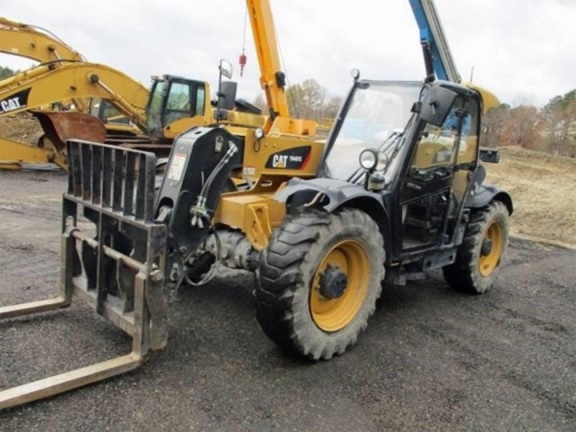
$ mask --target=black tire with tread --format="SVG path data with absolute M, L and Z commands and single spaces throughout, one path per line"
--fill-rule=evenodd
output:
M 366 213 L 355 209 L 347 209 L 334 214 L 316 213 L 311 212 L 293 216 L 287 216 L 282 225 L 273 232 L 267 248 L 262 252 L 257 273 L 256 302 L 256 313 L 257 319 L 265 334 L 283 350 L 288 353 L 306 357 L 313 360 L 326 359 L 342 354 L 350 346 L 356 343 L 359 334 L 366 328 L 368 319 L 374 312 L 377 300 L 381 293 L 384 274 L 384 262 L 385 254 L 383 242 L 378 226 Z M 310 286 L 316 270 L 324 256 L 337 243 L 346 240 L 353 240 L 359 243 L 368 257 L 370 269 L 367 292 L 362 305 L 350 323 L 340 330 L 328 333 L 320 329 L 314 321 L 310 309 Z
M 506 252 L 509 234 L 509 213 L 505 204 L 499 201 L 493 201 L 488 206 L 472 211 L 464 239 L 457 252 L 456 261 L 452 264 L 443 268 L 444 279 L 453 289 L 474 294 L 483 294 L 489 291 L 497 274 L 502 258 Z M 490 275 L 485 276 L 480 273 L 479 263 L 482 245 L 487 230 L 494 222 L 499 224 L 504 238 L 498 264 Z

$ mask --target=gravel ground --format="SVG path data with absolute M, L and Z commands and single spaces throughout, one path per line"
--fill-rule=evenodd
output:
M 0 431 L 256 431 L 576 431 L 576 328 L 575 251 L 513 239 L 504 268 L 492 292 L 484 296 L 468 296 L 449 290 L 437 272 L 426 280 L 403 287 L 385 287 L 377 312 L 355 348 L 330 362 L 308 363 L 285 357 L 262 333 L 254 317 L 254 308 L 251 294 L 252 276 L 244 272 L 218 278 L 203 288 L 184 289 L 172 309 L 171 337 L 168 349 L 152 355 L 145 366 L 129 374 L 46 400 L 0 413 Z M 0 172 L 0 306 L 44 298 L 56 291 L 59 274 L 60 197 L 67 179 L 58 173 Z M 125 353 L 131 349 L 128 337 L 78 302 L 67 310 L 0 323 L 0 390 Z

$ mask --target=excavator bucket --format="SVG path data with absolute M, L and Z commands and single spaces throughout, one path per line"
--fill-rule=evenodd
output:
M 104 124 L 101 120 L 94 116 L 89 114 L 78 112 L 55 112 L 33 111 L 33 115 L 39 120 L 46 138 L 50 141 L 58 153 L 64 153 L 66 146 L 66 142 L 71 139 L 84 140 L 99 143 L 104 143 L 106 138 L 106 129 Z
M 61 239 L 61 271 L 59 297 L 47 300 L 0 308 L 0 319 L 9 319 L 64 308 L 70 305 L 74 297 L 80 298 L 93 307 L 95 312 L 105 317 L 133 338 L 131 353 L 123 356 L 27 384 L 0 391 L 0 410 L 48 397 L 129 371 L 141 365 L 150 350 L 162 349 L 167 343 L 167 300 L 163 281 L 165 273 L 167 230 L 166 225 L 154 223 L 154 186 L 156 158 L 153 154 L 75 140 L 67 142 L 67 153 L 69 161 L 69 183 L 67 192 L 63 194 L 62 234 Z

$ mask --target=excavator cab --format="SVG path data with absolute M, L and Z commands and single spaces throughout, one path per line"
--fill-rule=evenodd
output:
M 149 101 L 146 108 L 146 125 L 151 137 L 162 140 L 167 135 L 165 131 L 173 128 L 178 129 L 176 122 L 183 119 L 188 120 L 188 127 L 194 126 L 189 122 L 190 118 L 198 117 L 197 125 L 203 125 L 207 114 L 206 105 L 209 91 L 205 82 L 168 75 L 161 77 L 153 77 L 153 83 L 151 89 Z

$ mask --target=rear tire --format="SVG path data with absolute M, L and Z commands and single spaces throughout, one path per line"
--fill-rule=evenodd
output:
M 502 258 L 505 254 L 507 248 L 509 233 L 509 211 L 501 201 L 494 201 L 487 206 L 472 212 L 466 231 L 464 239 L 457 252 L 456 261 L 452 264 L 443 268 L 444 277 L 448 284 L 454 289 L 475 294 L 482 294 L 487 292 L 491 287 L 497 274 Z
M 356 342 L 359 334 L 366 328 L 368 318 L 374 313 L 376 301 L 382 290 L 381 282 L 384 277 L 384 246 L 378 225 L 365 213 L 359 210 L 351 209 L 334 214 L 308 213 L 296 216 L 288 216 L 280 227 L 273 232 L 268 246 L 262 253 L 258 270 L 256 294 L 257 310 L 257 320 L 267 336 L 286 352 L 307 357 L 314 360 L 327 359 L 340 354 Z

